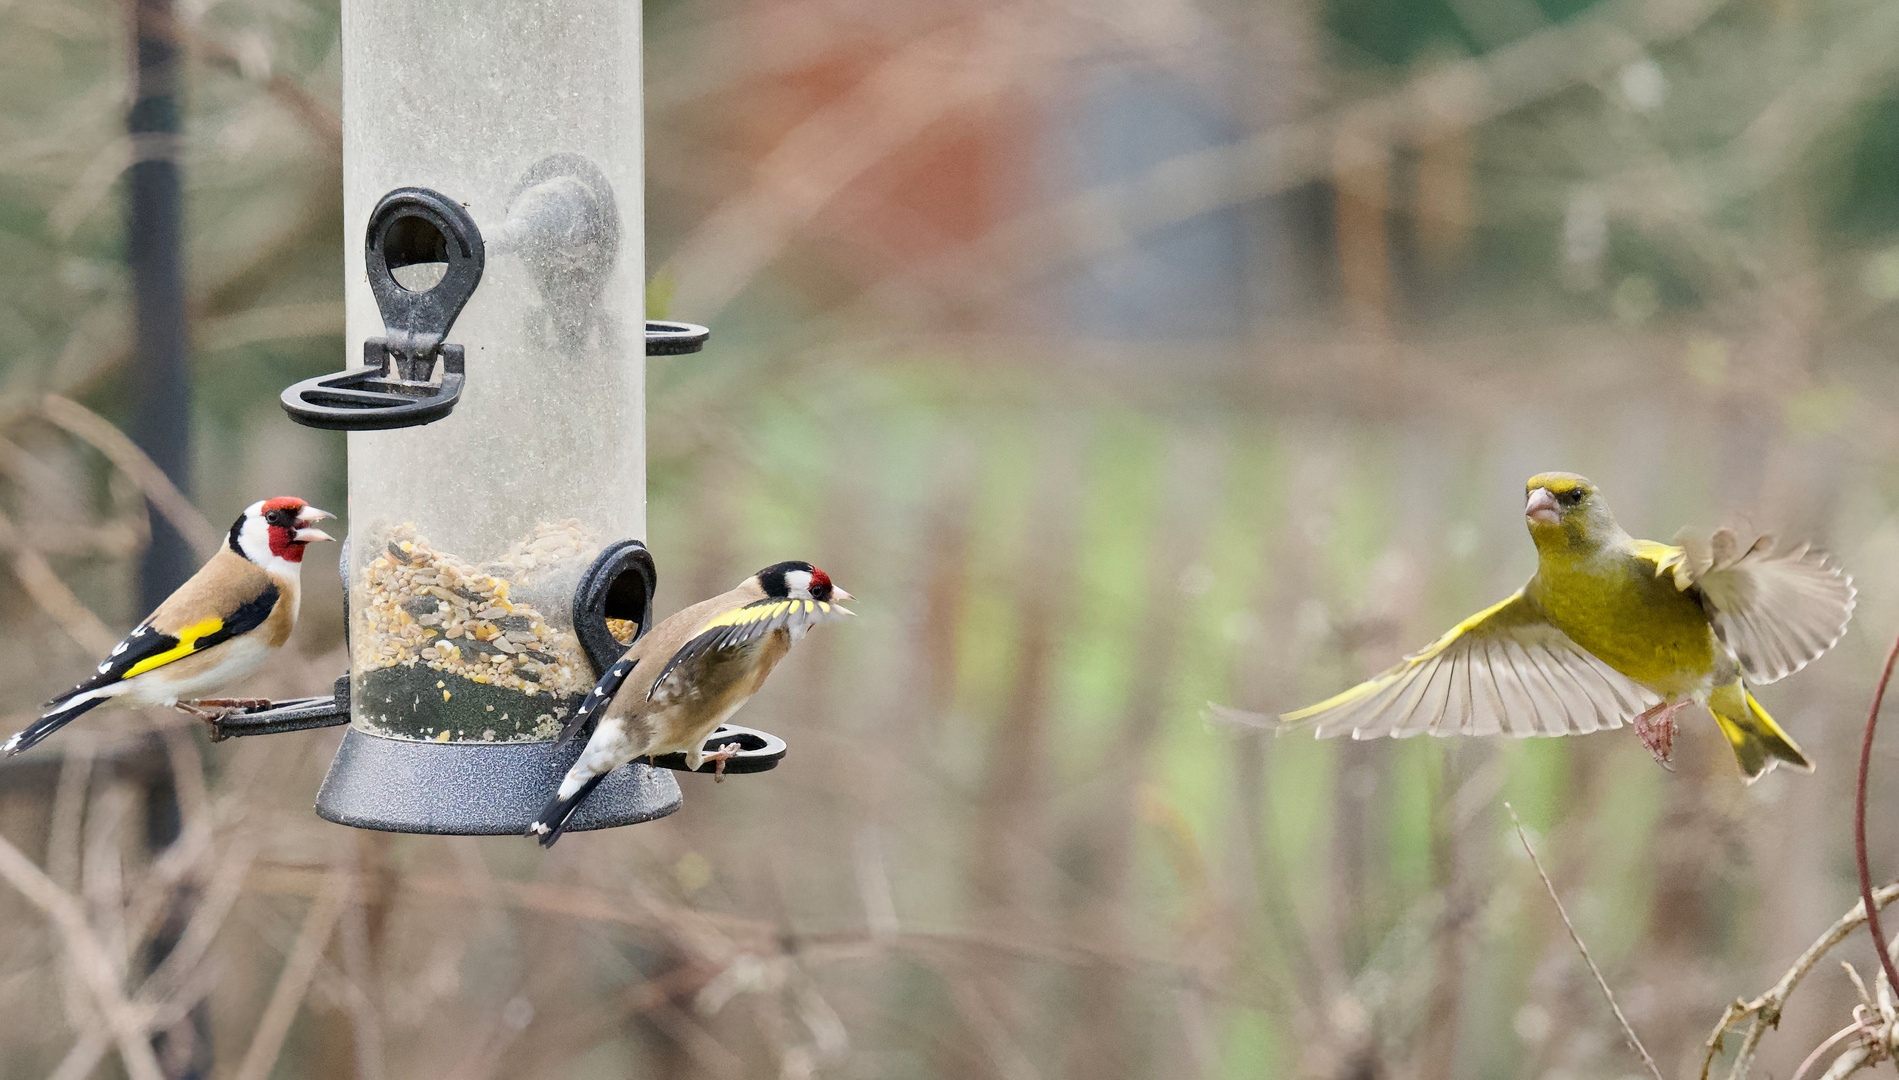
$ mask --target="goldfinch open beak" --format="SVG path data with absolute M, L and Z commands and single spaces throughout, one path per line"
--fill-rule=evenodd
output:
M 328 541 L 335 541 L 332 537 L 320 529 L 308 526 L 317 521 L 334 518 L 335 514 L 310 506 L 306 506 L 299 512 L 296 522 L 299 527 L 293 537 L 294 542 L 304 543 Z
M 1554 496 L 1547 488 L 1539 487 L 1530 493 L 1524 515 L 1531 521 L 1544 524 L 1557 524 L 1560 518 L 1559 506 Z

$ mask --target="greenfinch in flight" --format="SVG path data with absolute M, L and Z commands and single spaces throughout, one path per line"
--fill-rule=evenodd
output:
M 1595 485 L 1579 475 L 1551 471 L 1528 480 L 1525 518 L 1538 552 L 1538 568 L 1527 584 L 1505 600 L 1465 620 L 1429 646 L 1381 674 L 1326 701 L 1279 717 L 1285 723 L 1313 722 L 1318 738 L 1348 733 L 1355 737 L 1470 734 L 1561 735 L 1632 725 L 1658 762 L 1669 763 L 1676 714 L 1692 702 L 1705 706 L 1727 738 L 1749 783 L 1781 762 L 1812 772 L 1813 765 L 1747 689 L 1786 677 L 1821 655 L 1842 637 L 1853 610 L 1855 594 L 1849 575 L 1805 544 L 1781 550 L 1766 536 L 1745 547 L 1730 529 L 1703 540 L 1683 535 L 1675 546 L 1633 538 L 1618 525 Z

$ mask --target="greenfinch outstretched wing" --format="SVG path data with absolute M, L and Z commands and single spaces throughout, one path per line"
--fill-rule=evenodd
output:
M 1856 592 L 1850 579 L 1830 558 L 1804 545 L 1776 552 L 1772 536 L 1763 536 L 1744 548 L 1733 530 L 1723 528 L 1706 538 L 1685 533 L 1676 537 L 1679 547 L 1638 541 L 1638 554 L 1657 563 L 1657 573 L 1671 572 L 1677 587 L 1684 591 L 1697 590 L 1719 638 L 1733 653 L 1752 684 L 1772 683 L 1799 670 L 1831 648 L 1842 637 L 1854 609 Z
M 1507 599 L 1463 621 L 1430 646 L 1375 677 L 1323 702 L 1280 717 L 1287 723 L 1315 721 L 1315 736 L 1325 738 L 1349 732 L 1355 739 L 1422 735 L 1564 735 L 1617 727 L 1662 699 L 1604 664 L 1547 621 L 1542 612 L 1520 590 Z

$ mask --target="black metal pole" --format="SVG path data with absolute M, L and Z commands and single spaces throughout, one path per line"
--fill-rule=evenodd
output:
M 133 279 L 136 310 L 135 404 L 131 435 L 182 492 L 190 494 L 190 399 L 183 278 L 181 185 L 178 159 L 180 123 L 177 53 L 171 0 L 135 0 L 132 6 L 135 98 L 128 123 L 135 158 L 129 174 L 130 202 L 127 252 Z M 154 608 L 195 569 L 193 555 L 185 540 L 161 514 L 151 514 L 152 541 L 144 556 L 139 579 L 139 618 Z
M 129 174 L 127 253 L 135 297 L 135 351 L 132 437 L 182 492 L 189 494 L 191 417 L 183 270 L 178 51 L 171 0 L 134 0 L 130 6 L 134 99 L 127 124 L 134 155 Z M 138 618 L 155 609 L 196 567 L 188 542 L 161 513 L 151 512 L 151 539 L 138 574 Z M 154 1046 L 167 1080 L 199 1080 L 210 1075 L 212 1063 L 208 1013 L 201 1003 L 181 1022 L 153 1035 Z M 153 856 L 168 848 L 181 834 L 180 805 L 166 754 L 158 750 L 161 766 L 145 790 L 146 844 Z M 189 884 L 168 911 L 144 958 L 148 972 L 160 964 L 176 945 L 194 903 Z

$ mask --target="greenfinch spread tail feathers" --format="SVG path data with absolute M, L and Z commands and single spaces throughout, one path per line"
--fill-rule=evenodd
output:
M 1285 724 L 1311 723 L 1320 738 L 1349 733 L 1355 738 L 1464 734 L 1561 735 L 1632 725 L 1658 760 L 1668 762 L 1676 711 L 1698 702 L 1711 712 L 1750 782 L 1782 761 L 1811 772 L 1812 764 L 1746 688 L 1790 675 L 1825 652 L 1842 637 L 1855 605 L 1851 579 L 1830 560 L 1804 545 L 1781 550 L 1766 536 L 1745 547 L 1729 529 L 1705 539 L 1681 536 L 1675 546 L 1634 539 L 1619 527 L 1593 483 L 1572 473 L 1544 473 L 1527 482 L 1526 522 L 1539 554 L 1538 569 L 1527 584 L 1507 599 L 1463 621 L 1435 642 L 1381 674 L 1324 702 L 1281 716 Z

